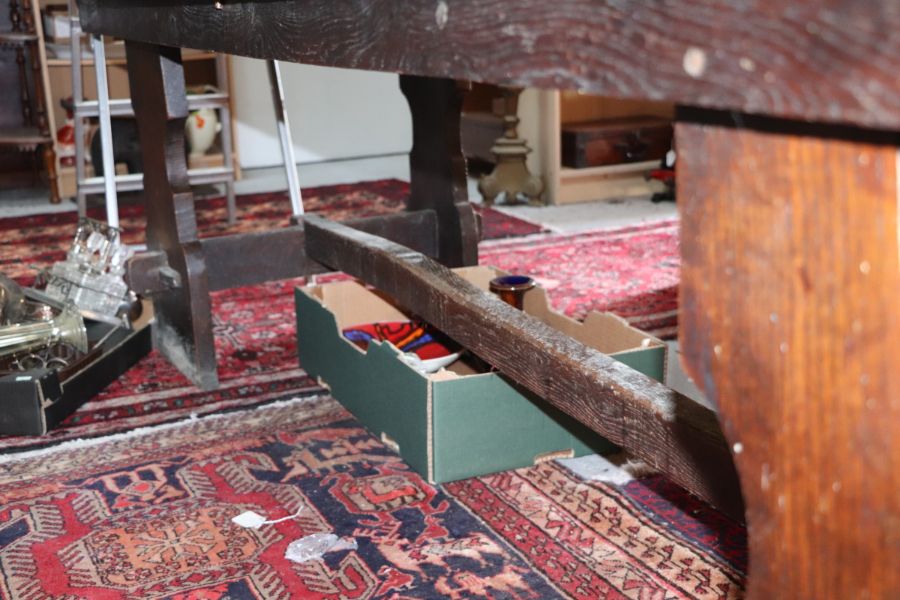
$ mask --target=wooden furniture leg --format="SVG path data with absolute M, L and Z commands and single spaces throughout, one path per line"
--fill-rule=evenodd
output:
M 41 50 L 37 47 L 39 42 L 29 44 L 31 59 L 31 77 L 34 88 L 34 123 L 42 136 L 46 136 L 49 140 L 39 149 L 48 177 L 50 196 L 50 202 L 56 204 L 61 201 L 58 189 L 56 162 L 56 156 L 52 140 L 56 133 L 51 129 L 47 111 L 53 108 L 45 106 L 45 99 L 44 80 L 42 74 Z M 31 0 L 22 0 L 22 20 L 24 24 L 24 30 L 29 33 L 34 33 L 36 29 L 33 15 L 34 8 Z
M 851 138 L 846 131 L 812 128 L 788 134 L 696 124 L 677 125 L 679 207 L 682 213 L 681 337 L 687 370 L 719 407 L 722 426 L 733 451 L 745 500 L 750 552 L 748 596 L 752 598 L 900 598 L 897 550 L 900 545 L 900 272 L 897 139 Z
M 439 261 L 448 266 L 455 267 L 477 264 L 478 229 L 473 210 L 468 200 L 465 159 L 462 151 L 460 131 L 462 103 L 466 85 L 451 79 L 400 75 L 400 87 L 409 104 L 412 118 L 413 144 L 410 155 L 411 194 L 408 203 L 408 210 L 434 209 L 437 213 L 439 233 Z
M 52 142 L 43 145 L 41 152 L 44 166 L 48 176 L 48 180 L 50 197 L 50 202 L 54 204 L 60 203 L 61 199 L 59 195 L 58 180 L 58 175 L 56 167 L 56 156 Z
M 165 252 L 169 266 L 177 272 L 180 284 L 152 297 L 157 321 L 154 328 L 154 344 L 179 370 L 201 388 L 212 389 L 218 385 L 206 265 L 201 244 L 198 238 L 193 198 L 187 175 L 187 163 L 184 151 L 184 126 L 188 111 L 180 49 L 128 41 L 126 47 L 131 96 L 137 121 L 144 168 L 144 197 L 147 219 L 147 249 Z

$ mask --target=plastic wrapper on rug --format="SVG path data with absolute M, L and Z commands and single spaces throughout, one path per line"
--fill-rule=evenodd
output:
M 341 538 L 331 533 L 316 533 L 291 542 L 285 553 L 285 558 L 294 562 L 301 563 L 321 558 L 325 553 L 346 550 L 358 550 L 357 540 Z

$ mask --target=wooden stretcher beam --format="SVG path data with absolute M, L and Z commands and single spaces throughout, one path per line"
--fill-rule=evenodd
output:
M 239 234 L 203 239 L 201 243 L 207 263 L 210 291 L 325 272 L 329 270 L 306 256 L 305 249 L 304 226 L 300 224 L 277 230 Z M 346 225 L 396 241 L 432 257 L 437 256 L 438 246 L 437 215 L 433 210 L 416 211 L 349 220 Z
M 306 253 L 310 258 L 357 277 L 392 295 L 399 303 L 419 315 L 542 398 L 638 456 L 688 490 L 740 520 L 744 511 L 737 476 L 724 438 L 714 412 L 654 380 L 560 332 L 475 287 L 445 267 L 418 252 L 379 237 L 308 214 L 305 225 Z

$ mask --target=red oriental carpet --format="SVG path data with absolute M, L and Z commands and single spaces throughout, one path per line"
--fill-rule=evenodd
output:
M 19 600 L 45 598 L 212 600 L 363 598 L 372 599 L 617 599 L 738 599 L 742 594 L 745 555 L 742 529 L 660 479 L 634 481 L 621 487 L 583 481 L 556 462 L 439 487 L 430 486 L 328 397 L 315 397 L 184 422 L 124 436 L 62 446 L 34 455 L 14 455 L 0 458 L 0 597 Z M 357 548 L 326 553 L 318 559 L 296 564 L 283 557 L 288 543 L 311 534 L 329 532 L 355 541 Z M 249 529 L 232 524 L 231 517 L 250 510 L 280 522 Z
M 74 235 L 77 216 L 73 211 L 0 219 L 0 272 L 21 282 L 32 282 L 35 272 L 32 266 L 44 267 L 63 259 Z M 409 192 L 409 183 L 397 180 L 380 180 L 351 184 L 326 186 L 302 190 L 306 212 L 314 212 L 335 220 L 382 215 L 402 211 Z M 197 223 L 201 237 L 213 237 L 227 234 L 268 230 L 288 226 L 290 207 L 286 192 L 237 196 L 238 222 L 234 225 L 227 225 L 225 199 L 221 197 L 196 200 Z M 484 239 L 496 239 L 534 234 L 543 231 L 542 227 L 487 207 L 475 207 L 481 213 Z M 128 244 L 143 244 L 144 213 L 142 203 L 120 206 L 120 222 L 123 240 Z M 88 215 L 105 221 L 103 208 L 91 208 Z
M 546 289 L 555 308 L 576 319 L 583 319 L 590 310 L 613 312 L 625 318 L 634 326 L 664 339 L 674 337 L 677 332 L 677 292 L 680 272 L 678 220 L 665 220 L 622 229 L 591 231 L 582 233 L 533 235 L 526 238 L 483 243 L 480 248 L 480 262 L 512 272 L 532 276 Z
M 154 352 L 44 438 L 0 438 L 0 539 L 0 598 L 164 598 L 175 600 L 290 598 L 466 599 L 473 598 L 571 598 L 725 599 L 742 597 L 746 551 L 745 530 L 659 476 L 620 486 L 586 481 L 556 462 L 435 487 L 428 484 L 318 387 L 296 363 L 291 280 L 214 293 L 214 323 L 221 388 L 214 393 L 198 391 Z M 532 273 L 552 285 L 553 301 L 571 314 L 641 296 L 641 286 L 668 285 L 666 276 L 654 277 L 646 264 L 673 267 L 662 257 L 677 255 L 676 227 L 672 223 L 575 236 L 547 235 L 522 243 L 486 243 L 482 261 Z M 569 301 L 567 294 L 589 289 L 586 280 L 566 281 L 560 274 L 605 264 L 592 253 L 614 253 L 630 264 L 619 290 L 606 281 L 601 295 Z M 323 531 L 354 539 L 359 548 L 326 554 L 322 559 L 296 565 L 284 558 L 285 547 L 293 540 Z M 249 509 L 275 520 L 302 510 L 297 517 L 256 529 L 237 528 L 229 519 Z
M 155 351 L 44 437 L 0 437 L 0 451 L 21 450 L 55 444 L 68 439 L 100 436 L 180 419 L 190 416 L 251 406 L 286 397 L 318 393 L 320 389 L 297 364 L 292 289 L 303 282 L 302 278 L 212 293 L 213 319 L 220 389 L 210 393 L 197 389 Z M 661 222 L 634 228 L 569 235 L 557 234 L 533 236 L 523 241 L 483 242 L 480 261 L 513 271 L 533 274 L 545 285 L 556 308 L 579 318 L 592 309 L 614 311 L 659 334 L 674 330 L 677 274 L 677 225 L 672 222 Z M 34 237 L 21 244 L 35 247 Z M 663 305 L 663 318 L 656 317 Z

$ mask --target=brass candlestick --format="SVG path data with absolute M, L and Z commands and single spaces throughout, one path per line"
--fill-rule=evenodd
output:
M 490 206 L 500 194 L 505 194 L 505 204 L 516 204 L 523 200 L 534 205 L 544 204 L 539 200 L 545 184 L 541 178 L 529 172 L 526 162 L 527 156 L 531 151 L 525 140 L 519 137 L 517 130 L 519 119 L 517 115 L 519 94 L 522 88 L 504 88 L 499 111 L 504 123 L 504 134 L 494 142 L 491 150 L 496 160 L 496 165 L 492 173 L 482 178 L 477 186 L 486 205 Z
M 61 343 L 72 345 L 80 352 L 88 352 L 88 340 L 84 319 L 72 304 L 66 306 L 60 314 L 48 321 L 22 322 L 11 325 L 0 327 L 0 357 L 11 355 L 21 351 L 29 351 L 36 348 Z

